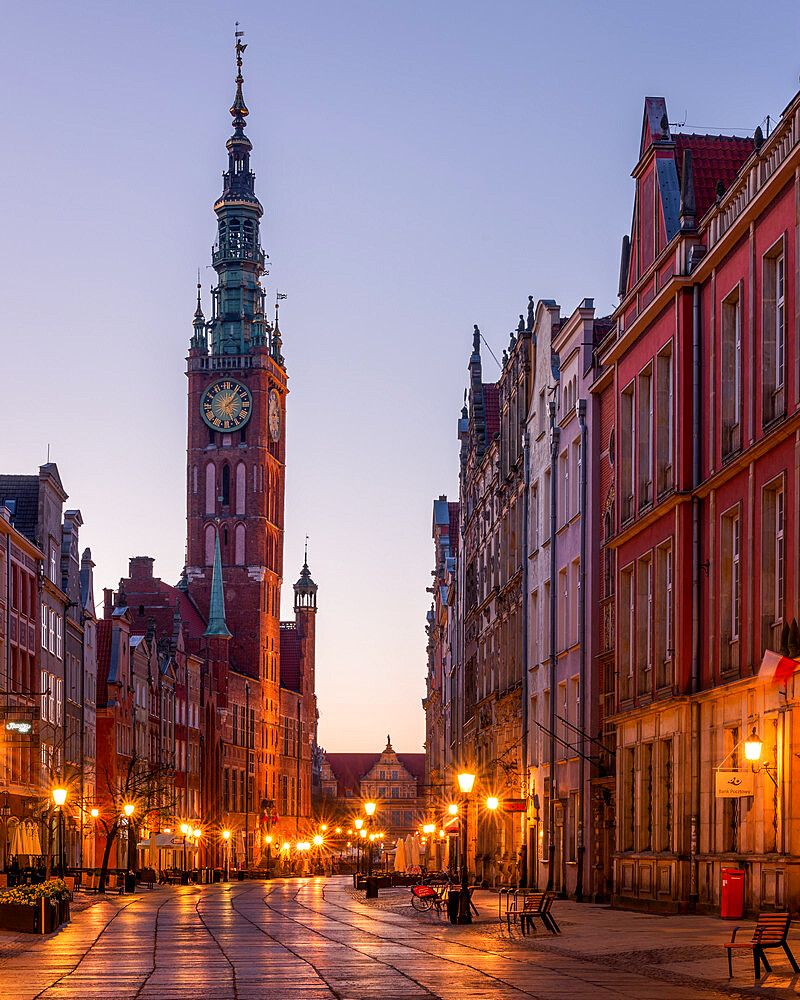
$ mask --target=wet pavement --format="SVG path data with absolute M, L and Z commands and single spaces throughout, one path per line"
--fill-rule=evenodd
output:
M 473 927 L 453 926 L 437 917 L 410 909 L 407 892 L 395 890 L 374 904 L 355 898 L 347 880 L 317 878 L 158 889 L 131 897 L 107 899 L 80 913 L 58 933 L 42 939 L 0 934 L 0 997 L 4 1000 L 247 1000 L 403 1000 L 430 997 L 452 1000 L 510 1000 L 514 998 L 676 1000 L 750 995 L 780 997 L 797 995 L 799 977 L 787 978 L 782 954 L 773 964 L 775 973 L 755 992 L 743 958 L 730 987 L 719 972 L 729 928 L 712 918 L 661 917 L 620 913 L 600 907 L 558 902 L 556 911 L 563 933 L 557 937 L 546 934 L 523 938 L 496 921 L 497 896 L 475 895 L 482 917 Z

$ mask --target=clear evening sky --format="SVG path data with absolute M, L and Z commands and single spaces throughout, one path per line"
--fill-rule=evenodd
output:
M 456 489 L 458 419 L 475 322 L 499 357 L 529 295 L 556 299 L 567 314 L 588 295 L 603 314 L 615 306 L 621 236 L 629 227 L 644 96 L 665 96 L 671 122 L 686 122 L 686 130 L 751 132 L 767 115 L 778 116 L 798 88 L 800 8 L 792 2 L 495 2 L 221 2 L 29 3 L 3 7 L 0 70 L 3 130 L 2 185 L 2 472 L 32 474 L 49 452 L 85 522 L 81 543 L 92 547 L 98 587 L 116 585 L 131 554 L 153 554 L 158 575 L 175 583 L 184 561 L 186 380 L 183 373 L 194 305 L 196 270 L 200 266 L 207 310 L 210 255 L 234 90 L 233 21 L 246 30 L 245 87 L 258 195 L 266 208 L 261 237 L 273 263 L 265 287 L 287 293 L 281 324 L 290 380 L 283 617 L 288 617 L 307 532 L 310 565 L 319 589 L 317 672 L 321 744 L 330 750 L 381 750 L 388 731 L 397 750 L 420 751 L 424 737 L 425 618 L 432 563 L 431 500 Z M 486 381 L 499 373 L 484 351 Z

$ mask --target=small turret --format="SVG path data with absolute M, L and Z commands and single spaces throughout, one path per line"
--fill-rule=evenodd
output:
M 306 540 L 305 557 L 299 580 L 294 584 L 294 592 L 295 596 L 294 605 L 294 609 L 295 613 L 302 611 L 309 611 L 316 612 L 317 608 L 317 592 L 318 588 L 311 576 L 307 560 L 307 542 Z

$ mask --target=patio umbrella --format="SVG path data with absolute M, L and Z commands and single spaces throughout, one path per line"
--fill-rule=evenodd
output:
M 412 839 L 410 861 L 413 866 L 420 867 L 420 845 L 419 838 L 416 834 Z
M 408 834 L 405 839 L 404 846 L 404 850 L 407 868 L 414 866 L 413 857 L 413 850 L 412 846 L 413 840 L 412 836 Z
M 13 855 L 18 855 L 24 853 L 22 849 L 23 838 L 22 827 L 22 823 L 16 822 L 13 828 L 10 844 L 10 853 Z
M 406 863 L 405 846 L 402 840 L 397 841 L 394 863 L 394 870 L 397 872 L 405 872 L 406 868 Z

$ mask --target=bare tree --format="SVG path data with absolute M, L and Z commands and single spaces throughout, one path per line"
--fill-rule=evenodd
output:
M 106 768 L 102 770 L 102 792 L 100 788 L 101 774 L 98 774 L 97 797 L 102 806 L 97 820 L 106 835 L 100 877 L 100 891 L 104 891 L 107 880 L 109 859 L 114 842 L 125 823 L 128 834 L 128 854 L 125 867 L 135 868 L 135 855 L 139 828 L 148 817 L 156 814 L 160 817 L 169 813 L 169 806 L 174 778 L 172 768 L 165 765 L 152 763 L 147 759 L 134 755 L 125 761 L 124 765 L 116 775 Z M 134 809 L 129 818 L 125 814 L 125 805 L 132 805 Z

